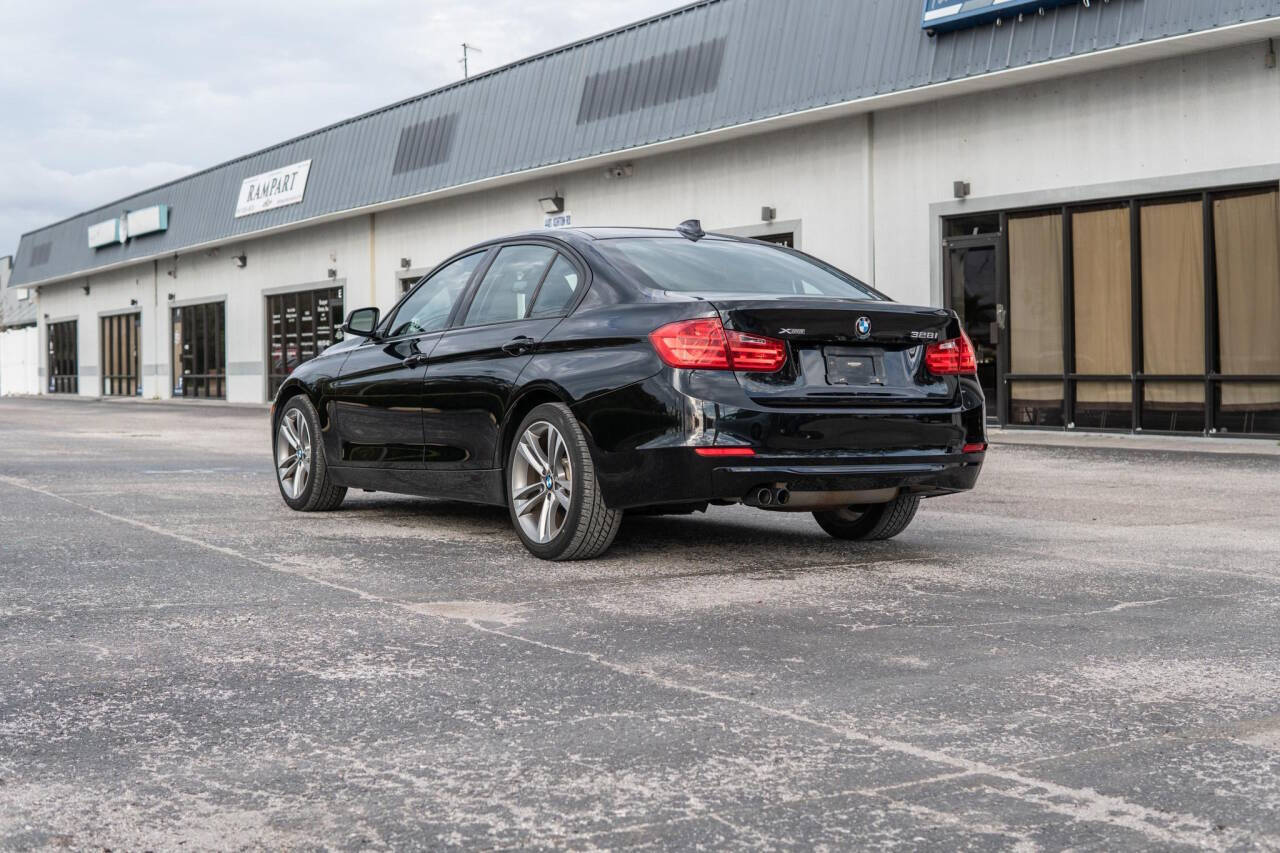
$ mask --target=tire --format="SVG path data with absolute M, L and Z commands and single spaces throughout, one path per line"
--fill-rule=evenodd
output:
M 840 539 L 862 541 L 874 541 L 891 539 L 904 531 L 915 517 L 921 498 L 914 496 L 899 496 L 888 503 L 816 512 L 812 513 L 819 525 L 830 535 Z
M 322 434 L 316 410 L 304 393 L 289 399 L 275 424 L 273 435 L 273 457 L 281 496 L 291 509 L 303 512 L 319 512 L 336 510 L 342 503 L 347 493 L 347 488 L 334 484 L 328 470 L 321 438 Z
M 509 513 L 516 532 L 527 549 L 538 558 L 557 561 L 587 559 L 599 556 L 610 547 L 618 530 L 624 513 L 606 507 L 598 485 L 594 463 L 586 437 L 579 423 L 567 406 L 558 403 L 539 405 L 524 418 L 515 432 L 504 472 Z

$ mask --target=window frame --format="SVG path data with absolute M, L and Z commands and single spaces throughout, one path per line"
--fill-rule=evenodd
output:
M 585 263 L 568 245 L 552 240 L 532 238 L 520 238 L 492 244 L 488 247 L 490 254 L 477 271 L 477 276 L 472 279 L 447 330 L 451 331 L 490 328 L 525 322 L 563 319 L 573 313 L 585 298 L 593 281 L 590 265 Z M 530 318 L 529 314 L 545 280 L 546 274 L 554 263 L 553 257 L 532 295 L 524 317 L 492 323 L 467 326 L 461 324 L 479 288 L 501 249 L 522 245 L 531 245 L 550 249 L 566 259 L 577 271 L 582 283 L 571 302 L 565 307 L 562 313 L 546 317 Z
M 529 313 L 547 275 L 559 251 L 553 246 L 533 241 L 521 241 L 496 246 L 492 256 L 485 265 L 484 274 L 471 285 L 469 293 L 463 294 L 466 298 L 466 306 L 455 319 L 456 328 L 468 329 L 483 328 L 525 321 L 529 319 Z M 494 321 L 486 323 L 467 324 L 466 319 L 490 272 L 504 250 L 523 247 L 524 246 L 545 249 L 552 253 L 546 263 L 537 282 L 532 291 L 523 316 L 511 319 Z
M 471 247 L 454 255 L 439 264 L 424 276 L 403 295 L 380 325 L 378 342 L 403 340 L 443 332 L 453 328 L 458 316 L 459 308 L 465 304 L 469 306 L 469 296 L 477 282 L 477 276 L 481 276 L 487 271 L 495 254 L 493 246 Z M 401 311 L 420 289 L 425 286 L 437 275 L 456 263 L 477 255 L 481 256 L 476 267 L 469 276 L 442 327 L 435 330 L 410 332 L 394 336 L 389 333 Z M 373 342 L 371 338 L 365 342 Z

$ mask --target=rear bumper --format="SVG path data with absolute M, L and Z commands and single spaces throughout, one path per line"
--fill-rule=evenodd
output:
M 962 452 L 966 445 L 986 443 L 984 403 L 976 383 L 961 389 L 954 407 L 911 410 L 778 410 L 713 402 L 691 396 L 661 375 L 575 407 L 592 440 L 598 477 L 607 505 L 616 509 L 666 504 L 740 500 L 761 486 L 784 487 L 794 493 L 856 493 L 886 492 L 938 496 L 974 488 L 986 454 Z M 755 455 L 748 457 L 703 457 L 696 453 L 697 447 L 750 447 Z

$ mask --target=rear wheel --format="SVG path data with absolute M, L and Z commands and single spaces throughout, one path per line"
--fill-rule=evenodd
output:
M 324 455 L 319 422 L 315 409 L 307 397 L 301 394 L 289 399 L 282 411 L 274 438 L 274 455 L 278 483 L 283 500 L 294 510 L 308 512 L 334 510 L 343 502 L 347 489 L 332 482 Z
M 520 425 L 508 457 L 508 507 L 517 533 L 528 550 L 536 556 L 550 560 L 586 559 L 598 556 L 611 546 L 624 513 L 607 508 L 597 484 L 593 460 L 582 428 L 567 406 L 560 404 L 544 404 L 535 408 Z
M 832 536 L 840 539 L 864 541 L 887 540 L 900 534 L 909 526 L 918 509 L 920 498 L 915 496 L 900 496 L 887 503 L 848 507 L 835 510 L 814 512 L 814 516 L 820 526 Z

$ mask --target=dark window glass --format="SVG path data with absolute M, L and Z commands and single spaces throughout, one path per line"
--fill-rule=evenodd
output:
M 172 310 L 173 335 L 173 396 L 226 398 L 225 325 L 225 303 L 217 302 L 177 307 Z
M 529 316 L 535 318 L 558 316 L 565 313 L 577 294 L 580 283 L 580 277 L 576 268 L 564 257 L 558 255 L 553 263 L 537 293 L 532 310 Z
M 1145 382 L 1143 389 L 1143 399 L 1141 417 L 1141 425 L 1144 430 L 1201 433 L 1205 430 L 1205 405 L 1204 401 L 1205 387 L 1203 382 Z
M 48 326 L 48 389 L 50 393 L 78 393 L 78 358 L 77 321 L 72 321 L 53 323 Z
M 107 396 L 136 396 L 142 393 L 140 361 L 140 312 L 103 317 L 100 322 L 100 344 L 102 372 L 102 395 Z
M 1018 381 L 1010 383 L 1009 423 L 1030 426 L 1064 426 L 1062 382 L 1044 381 Z
M 535 291 L 556 254 L 553 249 L 541 246 L 507 246 L 500 251 L 477 290 L 463 325 L 474 326 L 504 322 L 524 318 Z
M 711 238 L 695 242 L 681 238 L 622 238 L 600 241 L 599 248 L 612 262 L 646 286 L 656 289 L 681 292 L 826 296 L 877 300 L 881 298 L 864 284 L 832 268 L 778 248 Z
M 343 287 L 269 296 L 267 300 L 268 309 L 267 326 L 270 352 L 268 373 L 269 395 L 274 396 L 285 379 L 301 364 L 312 359 L 343 338 L 341 327 L 344 316 Z
M 1215 420 L 1219 433 L 1254 434 L 1280 434 L 1280 382 L 1224 382 L 1219 384 L 1216 395 L 1217 409 Z
M 463 292 L 485 253 L 478 252 L 451 263 L 426 280 L 402 303 L 393 320 L 389 335 L 396 336 L 441 330 L 445 327 L 455 304 Z

